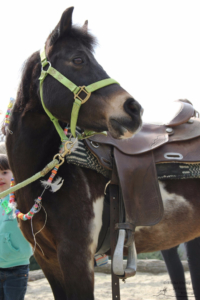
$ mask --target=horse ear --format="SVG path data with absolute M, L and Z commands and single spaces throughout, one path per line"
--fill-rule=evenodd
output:
M 59 30 L 60 28 L 60 36 L 69 31 L 70 31 L 70 30 L 72 26 L 72 15 L 74 8 L 75 7 L 71 7 L 67 9 L 63 12 L 61 19 L 59 23 L 60 23 Z
M 56 44 L 54 43 L 63 35 L 70 31 L 70 30 L 72 26 L 72 15 L 74 8 L 75 7 L 70 7 L 64 11 L 59 22 L 53 31 L 50 37 L 50 45 Z
M 85 32 L 89 31 L 88 30 L 88 21 L 87 19 L 84 23 L 83 27 L 82 25 L 82 30 Z

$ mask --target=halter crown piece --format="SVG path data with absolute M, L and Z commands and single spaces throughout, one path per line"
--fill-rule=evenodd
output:
M 91 93 L 103 87 L 113 84 L 119 84 L 118 82 L 110 78 L 98 81 L 94 83 L 87 86 L 78 87 L 72 82 L 58 71 L 52 67 L 50 62 L 46 59 L 45 47 L 40 53 L 42 68 L 41 74 L 39 79 L 40 81 L 40 95 L 42 104 L 45 111 L 53 123 L 57 131 L 61 138 L 61 142 L 68 140 L 61 127 L 58 120 L 54 117 L 46 107 L 43 100 L 43 84 L 44 80 L 48 74 L 53 77 L 66 87 L 72 92 L 74 93 L 74 102 L 71 114 L 70 126 L 71 130 L 73 136 L 76 137 L 76 133 L 75 133 L 78 116 L 81 105 L 85 103 L 90 97 Z M 97 132 L 91 131 L 85 131 L 83 135 L 78 135 L 78 139 L 86 138 L 95 134 Z M 86 95 L 84 99 L 80 98 L 80 92 L 84 92 Z M 45 72 L 44 67 L 47 65 L 49 65 L 48 69 Z M 103 134 L 107 134 L 104 131 Z

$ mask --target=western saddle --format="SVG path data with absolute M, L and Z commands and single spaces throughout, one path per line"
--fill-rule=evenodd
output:
M 86 144 L 89 149 L 95 156 L 101 165 L 112 172 L 111 180 L 109 181 L 110 213 L 110 227 L 108 231 L 104 233 L 104 240 L 108 240 L 108 236 L 111 236 L 110 244 L 112 263 L 112 272 L 113 299 L 119 298 L 119 278 L 125 279 L 136 274 L 136 254 L 134 240 L 134 231 L 136 226 L 151 226 L 156 224 L 162 219 L 163 213 L 163 206 L 158 181 L 158 166 L 166 166 L 170 163 L 174 163 L 174 167 L 177 163 L 188 164 L 200 161 L 200 120 L 197 113 L 188 100 L 179 100 L 180 108 L 176 115 L 169 123 L 161 125 L 149 124 L 143 124 L 142 129 L 131 138 L 124 140 L 116 140 L 109 134 L 106 136 L 100 135 L 96 135 L 86 140 Z M 128 260 L 126 270 L 123 269 L 123 250 L 124 246 L 128 247 Z M 103 246 L 98 253 L 99 254 L 108 250 Z

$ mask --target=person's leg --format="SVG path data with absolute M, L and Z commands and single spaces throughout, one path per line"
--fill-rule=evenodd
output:
M 188 300 L 185 280 L 184 271 L 181 261 L 179 257 L 177 249 L 178 249 L 178 245 L 176 247 L 166 250 L 161 251 L 163 257 L 172 283 L 176 296 L 176 300 Z
M 0 300 L 4 300 L 4 296 L 3 285 L 4 282 L 6 277 L 5 274 L 4 270 L 2 269 L 0 269 Z
M 26 293 L 28 278 L 28 273 L 29 269 L 28 265 L 24 265 L 26 266 L 20 266 L 12 268 L 8 268 L 7 271 L 8 276 L 5 282 L 4 283 L 4 300 L 24 300 L 25 293 Z
M 200 237 L 197 238 L 186 243 L 185 244 L 187 253 L 188 261 L 190 272 L 195 299 L 198 300 L 200 299 Z

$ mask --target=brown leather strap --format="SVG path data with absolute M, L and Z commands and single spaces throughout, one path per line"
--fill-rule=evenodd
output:
M 126 243 L 124 245 L 125 247 L 129 247 L 133 242 L 133 233 L 135 230 L 135 226 L 133 224 L 129 223 L 119 223 L 115 224 L 115 226 L 116 231 L 117 230 L 122 229 L 126 230 Z
M 134 231 L 135 230 L 135 226 L 133 224 L 129 223 L 118 223 L 116 224 L 115 225 L 115 229 L 117 230 L 118 229 L 122 229 Z
M 114 153 L 115 161 L 120 181 L 125 208 L 126 216 L 126 223 L 134 224 L 134 226 L 151 226 L 157 224 L 161 219 L 163 215 L 163 205 L 157 178 L 153 153 L 152 151 L 136 156 L 128 156 L 124 154 L 115 148 Z
M 114 184 L 110 184 L 109 186 L 110 198 L 110 233 L 111 241 L 110 239 L 111 249 L 111 262 L 112 290 L 112 299 L 115 300 L 120 300 L 120 290 L 119 279 L 113 272 L 113 266 L 112 268 L 113 260 L 113 256 L 117 241 L 117 237 L 118 231 L 115 230 L 115 224 L 119 222 L 119 189 L 118 185 Z

